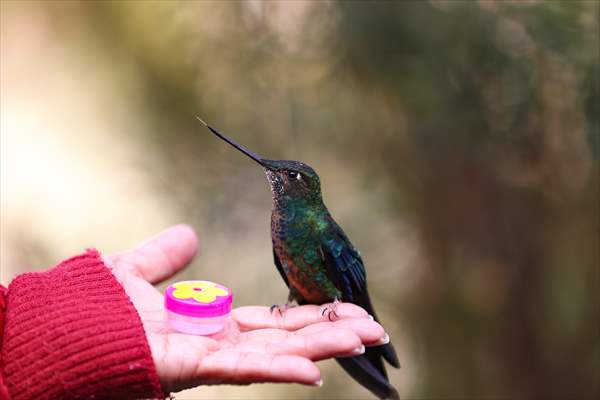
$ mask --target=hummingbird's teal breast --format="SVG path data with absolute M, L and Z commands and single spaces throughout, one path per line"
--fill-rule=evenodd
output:
M 328 211 L 324 208 L 316 210 L 308 205 L 300 198 L 285 202 L 285 207 L 279 207 L 273 210 L 271 224 L 273 246 L 291 287 L 301 296 L 300 300 L 315 304 L 330 302 L 337 298 L 341 300 L 341 291 L 327 278 L 325 261 L 321 248 L 321 240 L 323 233 L 327 228 L 326 216 Z

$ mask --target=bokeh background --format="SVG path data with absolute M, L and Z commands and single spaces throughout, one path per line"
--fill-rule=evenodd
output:
M 199 231 L 202 253 L 178 279 L 203 278 L 226 283 L 236 291 L 236 305 L 283 303 L 287 293 L 273 264 L 269 232 L 271 198 L 260 168 L 214 137 L 195 120 L 196 113 L 265 158 L 305 160 L 321 174 L 326 205 L 364 255 L 373 301 L 397 349 L 404 368 L 389 373 L 404 399 L 496 398 L 593 398 L 600 393 L 599 146 L 599 1 L 401 1 L 397 2 L 267 1 L 229 1 L 1 2 L 1 281 L 5 286 L 18 273 L 43 269 L 92 245 L 107 253 L 128 248 L 174 223 L 187 222 Z M 333 361 L 320 363 L 326 384 L 320 389 L 289 385 L 219 386 L 180 392 L 175 398 L 371 398 L 370 394 L 349 379 Z

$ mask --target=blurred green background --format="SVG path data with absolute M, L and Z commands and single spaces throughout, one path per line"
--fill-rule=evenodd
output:
M 404 399 L 496 398 L 595 398 L 600 393 L 599 146 L 599 3 L 595 1 L 403 1 L 399 2 L 247 1 L 45 2 L 1 1 L 1 274 L 3 285 L 23 271 L 41 270 L 91 245 L 106 253 L 128 248 L 169 225 L 186 221 L 198 230 L 202 251 L 190 268 L 176 279 L 202 278 L 220 281 L 234 288 L 237 305 L 283 303 L 287 292 L 273 265 L 269 233 L 271 198 L 261 169 L 214 137 L 193 118 L 197 114 L 265 158 L 306 161 L 320 173 L 326 205 L 364 255 L 373 300 L 404 367 L 389 374 Z M 289 385 L 213 386 L 178 393 L 176 398 L 372 398 L 330 361 L 321 363 L 325 385 L 320 389 Z

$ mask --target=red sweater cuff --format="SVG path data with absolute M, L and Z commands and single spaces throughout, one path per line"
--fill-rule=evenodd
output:
M 3 379 L 12 399 L 115 398 L 123 399 L 140 398 L 162 398 L 163 395 L 141 321 L 137 312 L 124 290 L 102 261 L 99 253 L 95 250 L 89 250 L 83 254 L 65 261 L 47 272 L 22 274 L 9 285 L 6 301 L 5 322 L 0 355 Z

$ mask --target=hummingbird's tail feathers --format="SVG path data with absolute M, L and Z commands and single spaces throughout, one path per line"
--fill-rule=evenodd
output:
M 380 347 L 382 357 L 391 365 L 396 368 L 400 368 L 401 366 L 394 348 L 392 344 L 388 343 Z
M 390 343 L 379 347 L 381 356 L 395 368 L 400 368 L 400 363 L 397 356 L 396 352 L 392 344 Z M 360 306 L 368 312 L 368 313 L 374 317 L 375 321 L 380 322 L 377 316 L 373 307 L 367 291 L 365 290 L 356 296 L 356 300 L 354 303 Z
M 348 374 L 352 376 L 357 382 L 381 399 L 399 399 L 397 391 L 389 382 L 386 376 L 385 371 L 379 353 L 378 348 L 368 348 L 363 355 L 347 358 L 337 358 L 336 360 Z M 379 361 L 374 365 L 373 360 Z M 383 369 L 383 375 L 381 372 Z

